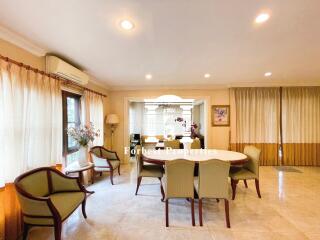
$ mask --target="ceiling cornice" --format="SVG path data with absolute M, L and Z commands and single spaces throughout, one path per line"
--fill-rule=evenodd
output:
M 320 78 L 319 81 L 301 81 L 283 82 L 279 81 L 269 82 L 246 82 L 227 84 L 204 85 L 191 85 L 169 86 L 171 85 L 163 86 L 110 86 L 109 90 L 112 91 L 123 91 L 146 90 L 151 90 L 149 91 L 156 90 L 216 90 L 237 87 L 279 87 L 284 86 L 282 87 L 307 86 L 320 86 Z
M 20 35 L 0 25 L 0 38 L 5 40 L 39 57 L 45 56 L 47 52 L 46 50 L 38 46 L 26 39 Z

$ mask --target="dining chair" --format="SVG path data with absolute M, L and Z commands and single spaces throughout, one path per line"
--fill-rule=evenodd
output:
M 164 144 L 165 149 L 169 148 L 174 149 L 180 149 L 180 141 L 178 140 L 166 140 L 165 139 Z
M 196 138 L 195 138 L 191 144 L 191 149 L 201 149 L 201 144 L 200 139 Z
M 186 198 L 190 200 L 191 204 L 191 210 L 192 226 L 195 226 L 194 209 L 194 169 L 195 163 L 192 161 L 181 159 L 176 160 L 166 161 L 165 164 L 165 173 L 162 179 L 163 183 L 165 196 L 164 195 L 165 203 L 165 209 L 166 227 L 170 226 L 169 225 L 169 199 L 176 198 Z
M 246 188 L 248 188 L 247 181 L 248 180 L 255 180 L 255 184 L 258 197 L 261 198 L 259 183 L 259 162 L 261 150 L 251 145 L 252 146 L 247 145 L 244 149 L 244 153 L 248 158 L 248 162 L 243 165 L 243 167 L 231 167 L 229 175 L 231 179 L 232 193 L 232 200 L 236 199 L 235 198 L 237 185 L 240 180 L 243 180 Z
M 90 149 L 89 153 L 93 163 L 94 163 L 94 169 L 93 173 L 95 176 L 95 173 L 100 173 L 100 177 L 101 176 L 103 172 L 110 172 L 110 179 L 113 186 L 114 184 L 113 180 L 114 172 L 117 168 L 118 169 L 118 173 L 120 176 L 120 160 L 116 152 L 108 150 L 105 148 L 101 146 L 95 146 Z M 94 175 L 92 179 L 94 183 Z
M 199 162 L 199 171 L 198 178 L 195 179 L 195 188 L 198 194 L 199 198 L 199 218 L 200 226 L 203 226 L 202 213 L 202 207 L 203 199 L 208 198 L 220 199 L 224 199 L 225 206 L 225 210 L 226 224 L 229 229 L 230 227 L 229 210 L 229 189 L 228 178 L 230 167 L 230 162 L 214 159 L 210 160 L 204 161 Z
M 148 165 L 144 165 L 143 158 L 142 160 L 141 146 L 137 145 L 135 149 L 136 149 L 137 172 L 137 185 L 135 195 L 137 195 L 143 177 L 158 178 L 160 181 L 160 186 L 162 197 L 162 201 L 163 199 L 164 192 L 161 180 L 163 176 L 163 166 L 161 165 L 152 164 Z

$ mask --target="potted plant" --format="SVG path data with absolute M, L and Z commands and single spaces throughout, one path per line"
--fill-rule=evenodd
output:
M 79 147 L 79 157 L 78 162 L 81 167 L 87 166 L 88 164 L 88 146 L 90 142 L 92 143 L 96 137 L 99 137 L 100 133 L 99 129 L 96 131 L 92 123 L 88 124 L 90 125 L 83 125 L 85 126 L 80 125 L 79 127 L 71 127 L 67 129 L 67 134 L 70 136 L 78 143 Z

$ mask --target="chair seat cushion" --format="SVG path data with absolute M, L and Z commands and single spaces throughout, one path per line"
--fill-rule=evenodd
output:
M 98 172 L 109 171 L 110 171 L 109 165 L 104 166 L 96 165 L 95 166 L 94 170 Z M 120 164 L 120 161 L 118 160 L 109 160 L 109 161 L 113 168 L 114 169 L 118 168 Z
M 85 193 L 81 192 L 66 192 L 64 193 L 56 193 L 49 196 L 53 204 L 56 208 L 58 211 L 60 215 L 62 220 L 64 220 L 81 204 L 85 197 Z M 38 225 L 54 225 L 54 223 L 53 218 L 33 218 L 24 216 L 24 222 L 29 224 Z
M 163 174 L 163 167 L 159 165 L 144 165 L 142 168 L 141 172 L 140 172 L 139 176 L 144 177 L 158 177 L 162 178 Z
M 232 179 L 237 180 L 254 179 L 258 177 L 255 174 L 248 170 L 244 168 L 240 168 L 236 167 L 235 168 L 231 168 L 230 171 L 229 175 Z
M 50 198 L 53 203 L 53 204 L 57 209 L 62 219 L 63 220 L 69 216 L 69 214 L 73 212 L 83 201 L 85 197 L 85 193 L 81 192 L 67 192 L 63 193 L 57 193 L 50 195 Z

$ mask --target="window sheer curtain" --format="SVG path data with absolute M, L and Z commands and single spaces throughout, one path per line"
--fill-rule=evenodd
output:
M 280 104 L 280 92 L 279 88 L 232 88 L 230 91 L 230 99 L 232 119 L 231 124 L 231 131 L 230 148 L 235 151 L 243 152 L 244 146 L 249 144 L 256 146 L 262 150 L 260 162 L 261 165 L 279 165 L 278 151 L 279 147 L 279 138 L 280 130 L 279 132 Z
M 46 166 L 51 166 L 61 162 L 62 154 L 62 103 L 60 82 L 44 75 L 8 62 L 0 59 L 0 150 L 1 154 L 0 163 L 0 187 L 6 187 L 1 189 L 0 200 L 2 206 L 0 209 L 1 229 L 5 229 L 5 239 L 15 239 L 20 229 L 20 213 L 13 187 L 10 183 L 20 174 L 26 171 L 37 167 Z
M 103 146 L 104 144 L 104 115 L 103 100 L 103 96 L 97 94 L 90 91 L 85 90 L 82 99 L 82 105 L 83 119 L 86 124 L 88 124 L 92 123 L 93 124 L 95 129 L 100 131 L 100 136 L 95 139 L 93 143 L 94 146 Z
M 283 165 L 306 166 L 320 166 L 320 87 L 284 87 L 282 90 L 282 101 L 283 147 Z

